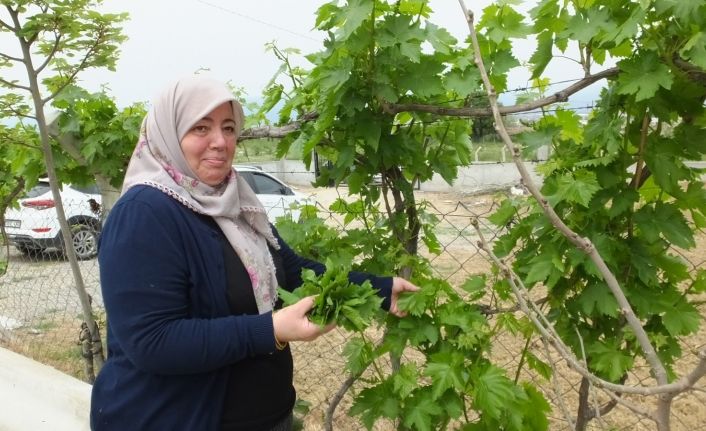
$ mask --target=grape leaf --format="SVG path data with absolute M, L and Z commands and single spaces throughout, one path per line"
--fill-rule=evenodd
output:
M 494 418 L 499 419 L 506 405 L 506 400 L 514 398 L 514 385 L 505 375 L 505 371 L 493 365 L 490 365 L 479 371 L 476 369 L 472 378 L 474 385 L 472 392 L 474 400 L 474 406 Z
M 699 312 L 692 304 L 688 303 L 685 299 L 681 299 L 679 302 L 665 312 L 662 318 L 663 323 L 670 334 L 675 336 L 680 335 L 686 335 L 697 331 L 702 318 Z
M 393 375 L 393 387 L 395 392 L 401 400 L 407 398 L 419 385 L 419 374 L 415 365 L 408 363 L 400 366 L 399 370 Z
M 418 390 L 407 401 L 404 412 L 404 417 L 403 422 L 405 426 L 420 431 L 432 430 L 432 418 L 443 413 L 443 410 L 434 399 L 428 390 Z
M 373 10 L 373 3 L 366 0 L 350 0 L 347 5 L 339 14 L 346 18 L 341 31 L 341 40 L 345 40 L 347 38 L 360 27 L 363 22 L 370 16 Z
M 424 370 L 424 375 L 431 377 L 433 390 L 432 395 L 433 399 L 437 399 L 448 389 L 463 390 L 465 383 L 463 373 L 463 356 L 457 352 L 444 352 L 436 354 L 431 357 Z
M 617 301 L 608 288 L 604 283 L 591 283 L 581 293 L 578 298 L 580 306 L 583 312 L 589 315 L 593 314 L 594 310 L 604 315 L 615 317 L 619 314 Z
M 353 374 L 358 374 L 365 370 L 372 360 L 373 354 L 369 345 L 362 338 L 356 337 L 347 342 L 343 351 L 343 355 L 348 359 L 346 364 L 349 371 Z
M 497 226 L 506 226 L 515 215 L 517 210 L 510 199 L 504 199 L 499 208 L 492 214 L 488 218 L 488 220 Z
M 471 294 L 471 300 L 479 299 L 481 297 L 485 294 L 486 277 L 483 275 L 479 276 L 471 276 L 465 281 L 461 287 L 462 289 Z
M 589 171 L 581 170 L 571 174 L 569 173 L 559 176 L 557 182 L 558 188 L 556 196 L 563 200 L 578 203 L 587 208 L 592 198 L 595 193 L 601 189 L 596 178 L 595 173 Z
M 676 208 L 674 204 L 658 202 L 653 206 L 646 206 L 637 211 L 634 216 L 635 223 L 639 227 L 640 231 L 647 241 L 654 242 L 658 239 L 660 232 L 666 240 L 682 248 L 691 248 L 695 246 L 693 234 L 682 213 Z
M 632 356 L 624 352 L 622 348 L 601 342 L 596 342 L 585 347 L 591 364 L 593 368 L 600 372 L 614 382 L 618 380 L 626 371 L 632 367 L 634 360 Z
M 673 78 L 668 67 L 659 61 L 658 55 L 651 51 L 617 62 L 619 67 L 623 71 L 618 78 L 618 93 L 630 95 L 635 95 L 636 101 L 640 101 L 654 96 L 657 91 L 660 87 L 670 90 L 673 80 Z
M 551 366 L 532 353 L 531 351 L 526 351 L 526 359 L 528 366 L 532 369 L 536 371 L 543 377 L 548 380 L 550 379 L 552 374 L 552 370 Z
M 375 422 L 379 416 L 394 419 L 398 417 L 401 408 L 398 399 L 390 396 L 392 387 L 391 380 L 386 380 L 377 386 L 363 389 L 356 397 L 353 404 L 348 412 L 351 416 L 360 415 L 363 423 L 368 430 L 372 429 Z

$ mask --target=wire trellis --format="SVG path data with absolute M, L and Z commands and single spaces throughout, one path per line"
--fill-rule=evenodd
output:
M 0 345 L 57 368 L 78 378 L 85 379 L 79 341 L 82 318 L 80 305 L 69 266 L 59 250 L 51 250 L 41 253 L 23 253 L 6 244 L 2 249 L 8 260 L 8 269 L 0 278 Z M 472 218 L 479 220 L 484 237 L 491 240 L 504 233 L 487 220 L 499 203 L 495 196 L 469 196 L 456 202 L 428 202 L 426 212 L 436 220 L 433 228 L 442 249 L 437 255 L 422 249 L 422 253 L 429 258 L 437 276 L 457 287 L 470 276 L 489 272 L 491 265 L 477 244 L 478 239 L 471 223 Z M 338 329 L 310 343 L 293 343 L 292 349 L 295 361 L 295 385 L 299 398 L 309 404 L 310 411 L 303 417 L 305 430 L 323 430 L 325 413 L 331 400 L 347 378 L 343 349 L 351 334 Z M 534 385 L 542 391 L 552 407 L 549 417 L 550 429 L 571 429 L 561 409 L 561 403 L 575 416 L 579 396 L 580 376 L 569 368 L 557 354 L 551 353 L 550 358 L 555 364 L 554 380 L 548 380 L 527 367 L 522 367 L 518 378 Z M 672 411 L 672 430 L 706 430 L 706 382 L 700 381 L 695 390 L 681 394 L 675 399 Z M 526 342 L 522 335 L 502 332 L 493 341 L 492 360 L 507 371 L 508 376 L 514 376 L 520 365 L 521 352 Z M 619 405 L 608 414 L 590 422 L 589 429 L 646 430 L 656 429 L 654 423 Z M 92 298 L 95 314 L 104 331 L 105 314 L 101 300 L 97 259 L 81 260 L 80 265 L 86 287 Z M 696 354 L 706 347 L 706 324 L 697 334 L 680 340 L 683 353 L 674 368 L 681 372 L 692 369 L 698 360 Z M 347 414 L 354 392 L 362 388 L 363 383 L 357 381 L 344 396 L 333 416 L 334 429 L 363 429 L 361 422 Z M 698 249 L 688 253 L 676 250 L 694 271 L 703 266 L 706 253 L 706 238 L 701 238 Z M 627 384 L 653 384 L 648 367 L 638 361 L 627 379 Z M 336 229 L 344 229 L 340 216 L 318 205 L 319 216 Z M 529 340 L 529 351 L 547 362 L 543 343 L 537 336 Z M 630 396 L 631 401 L 651 408 L 653 399 Z M 392 422 L 379 422 L 374 428 L 381 430 L 397 429 Z M 609 397 L 595 390 L 596 403 L 609 402 Z M 372 339 L 380 338 L 382 333 L 376 328 L 371 335 Z

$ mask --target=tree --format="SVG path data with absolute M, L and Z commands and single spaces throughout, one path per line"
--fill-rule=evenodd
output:
M 19 123 L 13 127 L 0 125 L 0 142 L 4 143 L 0 148 L 0 240 L 6 247 L 5 256 L 9 256 L 9 243 L 6 239 L 4 216 L 7 209 L 13 205 L 25 189 L 26 185 L 35 182 L 37 178 L 43 171 L 43 165 L 39 149 L 37 130 Z M 0 275 L 4 273 L 7 268 L 7 262 L 3 259 L 0 263 Z
M 356 268 L 385 273 L 400 273 L 425 287 L 407 303 L 411 316 L 407 319 L 387 322 L 385 340 L 376 347 L 364 338 L 356 338 L 346 349 L 352 378 L 360 377 L 370 365 L 375 371 L 351 409 L 368 428 L 381 418 L 397 420 L 401 429 L 439 429 L 458 419 L 487 429 L 531 423 L 534 429 L 546 428 L 546 401 L 533 387 L 510 379 L 490 359 L 490 341 L 495 334 L 477 304 L 466 300 L 446 282 L 432 277 L 429 262 L 420 256 L 420 245 L 435 254 L 441 250 L 433 231 L 434 221 L 414 195 L 415 182 L 430 180 L 435 173 L 450 183 L 456 177 L 458 166 L 470 163 L 470 122 L 465 119 L 447 119 L 431 113 L 389 112 L 388 103 L 448 103 L 448 107 L 462 107 L 470 95 L 480 90 L 480 77 L 467 48 L 460 48 L 449 32 L 428 21 L 431 11 L 424 1 L 394 2 L 359 0 L 340 6 L 335 1 L 319 8 L 316 27 L 330 33 L 322 52 L 307 56 L 314 66 L 282 108 L 284 123 L 292 120 L 289 114 L 296 111 L 299 130 L 280 141 L 280 154 L 284 154 L 294 142 L 302 144 L 305 161 L 310 164 L 314 150 L 333 163 L 316 182 L 346 183 L 350 193 L 357 193 L 361 199 L 349 205 L 340 200 L 330 209 L 343 215 L 346 225 L 357 219 L 365 228 L 348 229 L 345 236 L 331 233 L 314 220 L 279 227 L 293 244 L 310 256 L 321 257 L 320 244 L 340 262 L 356 259 Z M 419 352 L 424 359 L 418 366 L 399 363 L 396 372 L 386 376 L 375 363 L 388 352 L 397 360 L 406 346 Z M 465 284 L 474 297 L 484 291 L 485 277 L 474 277 Z M 309 122 L 302 122 L 303 113 L 316 112 Z M 426 43 L 434 47 L 430 53 L 421 49 Z M 378 175 L 382 186 L 373 183 Z M 283 92 L 268 91 L 272 96 Z
M 706 2 L 659 0 L 539 1 L 530 13 L 530 23 L 508 0 L 485 8 L 477 24 L 462 2 L 458 1 L 469 22 L 469 46 L 460 49 L 442 30 L 425 20 L 430 14 L 425 1 L 351 0 L 342 6 L 333 1 L 319 8 L 316 27 L 329 32 L 324 51 L 308 57 L 315 66 L 288 106 L 296 106 L 316 120 L 296 124 L 302 130 L 294 135 L 304 146 L 305 156 L 316 148 L 335 162 L 328 176 L 361 194 L 360 204 L 348 209 L 346 219 L 373 214 L 377 200 L 384 199 L 389 230 L 411 256 L 416 254 L 420 231 L 429 250 L 434 248 L 433 236 L 426 232 L 410 188 L 413 178 L 428 179 L 435 171 L 451 182 L 466 153 L 462 136 L 469 132 L 461 117 L 493 116 L 496 129 L 512 155 L 534 200 L 508 200 L 491 219 L 500 226 L 516 221 L 508 233 L 493 244 L 481 240 L 502 279 L 487 277 L 487 286 L 504 299 L 510 291 L 546 345 L 551 345 L 582 377 L 578 412 L 566 420 L 579 430 L 618 403 L 655 422 L 659 430 L 669 430 L 671 402 L 677 394 L 690 390 L 706 373 L 706 350 L 699 353 L 696 367 L 678 376 L 672 365 L 682 354 L 678 338 L 694 333 L 703 320 L 697 296 L 706 290 L 704 269 L 689 265 L 679 253 L 694 247 L 694 232 L 706 227 L 706 193 L 698 173 L 683 162 L 706 154 L 706 38 L 701 30 L 706 24 Z M 498 107 L 497 95 L 506 89 L 507 72 L 520 64 L 511 51 L 515 40 L 533 35 L 538 43 L 529 63 L 535 79 L 541 79 L 549 62 L 572 54 L 584 77 L 554 94 L 510 106 Z M 606 79 L 610 81 L 587 125 L 569 109 L 548 110 L 533 130 L 512 141 L 502 123 L 502 114 L 522 112 L 562 102 L 577 91 Z M 369 427 L 377 418 L 397 415 L 406 405 L 391 402 L 407 377 L 401 369 L 391 380 L 383 379 L 360 394 L 354 409 Z M 465 381 L 453 372 L 459 364 L 453 357 L 430 354 L 426 370 L 466 399 L 479 400 L 473 389 L 491 376 L 469 372 L 474 378 Z M 438 402 L 444 392 L 438 385 L 434 393 L 412 398 L 420 407 L 405 428 L 426 429 L 444 426 L 443 412 L 424 402 Z M 439 304 L 424 298 L 432 290 L 423 289 L 421 297 L 407 304 L 416 318 L 416 336 L 424 335 L 425 316 L 439 323 Z M 523 154 L 552 144 L 552 158 L 540 168 L 545 178 L 542 187 L 534 184 L 522 160 Z M 483 426 L 512 426 L 491 404 L 479 405 Z M 649 365 L 654 384 L 626 380 L 639 357 Z M 479 89 L 488 94 L 489 108 L 465 106 L 458 102 Z M 538 286 L 547 288 L 547 312 L 528 299 L 528 291 Z M 622 399 L 625 393 L 657 398 L 654 410 Z M 592 407 L 588 394 L 599 387 L 613 400 L 604 406 Z M 382 192 L 369 185 L 374 172 L 383 176 Z M 617 59 L 617 66 L 593 73 L 595 65 L 605 65 L 608 58 Z M 467 286 L 475 293 L 483 290 L 481 281 L 469 279 Z M 419 48 L 425 41 L 432 47 L 428 52 Z M 453 149 L 461 154 L 455 158 L 445 151 Z M 367 228 L 380 226 L 375 219 Z M 281 143 L 286 148 L 292 136 Z
M 14 50 L 8 43 L 0 54 L 0 68 L 10 69 L 11 75 L 7 74 L 0 78 L 0 84 L 7 91 L 0 96 L 0 108 L 3 112 L 12 111 L 17 119 L 32 119 L 36 124 L 48 175 L 65 244 L 71 244 L 71 229 L 66 220 L 59 193 L 51 142 L 48 130 L 45 109 L 67 86 L 73 83 L 80 72 L 89 68 L 102 67 L 113 69 L 117 58 L 119 43 L 125 39 L 118 24 L 127 18 L 127 14 L 102 14 L 93 9 L 102 2 L 98 0 L 49 0 L 36 2 L 3 0 L 5 10 L 0 18 L 0 30 L 6 39 L 15 41 Z M 73 248 L 65 247 L 83 309 L 83 317 L 87 323 L 93 345 L 93 359 L 99 368 L 102 364 L 103 356 L 99 331 L 92 316 L 90 301 L 86 292 Z M 89 381 L 94 378 L 91 364 L 88 377 Z M 24 79 L 13 79 L 8 76 L 24 76 Z
M 63 154 L 64 166 L 58 167 L 58 175 L 75 183 L 81 183 L 95 180 L 102 193 L 102 215 L 107 215 L 118 197 L 128 163 L 135 146 L 146 111 L 144 104 L 139 102 L 120 110 L 114 100 L 104 91 L 92 93 L 75 86 L 68 86 L 53 102 L 53 107 L 59 110 L 56 118 L 51 125 L 51 133 L 59 143 L 58 148 Z

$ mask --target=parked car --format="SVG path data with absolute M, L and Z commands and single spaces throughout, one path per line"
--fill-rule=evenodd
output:
M 291 212 L 292 217 L 296 220 L 299 216 L 300 211 L 290 207 L 294 204 L 313 204 L 312 199 L 302 194 L 297 192 L 290 186 L 286 184 L 272 175 L 255 166 L 245 165 L 234 165 L 236 170 L 248 183 L 256 194 L 267 211 L 269 220 L 274 224 L 276 218 Z
M 54 203 L 48 180 L 42 179 L 20 201 L 20 209 L 9 209 L 5 214 L 5 230 L 11 243 L 22 253 L 29 256 L 35 256 L 47 250 L 54 249 L 62 251 L 64 247 Z M 65 184 L 62 189 L 61 194 L 68 223 L 71 227 L 74 249 L 78 258 L 82 260 L 96 257 L 98 238 L 101 228 L 100 212 L 101 196 L 98 186 L 80 187 Z M 299 215 L 299 210 L 290 208 L 294 204 L 313 203 L 309 198 L 297 192 L 275 177 L 254 166 L 239 165 L 235 168 L 251 186 L 267 211 L 269 220 L 274 223 L 276 218 L 290 212 L 295 220 Z
M 5 228 L 9 241 L 22 253 L 29 256 L 35 256 L 50 249 L 64 250 L 64 244 L 52 194 L 48 179 L 41 179 L 19 202 L 19 209 L 8 209 L 5 214 Z M 101 226 L 100 213 L 101 195 L 97 186 L 80 187 L 72 185 L 64 185 L 61 190 L 61 196 L 67 221 L 71 229 L 73 247 L 78 259 L 84 260 L 95 257 L 97 253 L 97 241 Z

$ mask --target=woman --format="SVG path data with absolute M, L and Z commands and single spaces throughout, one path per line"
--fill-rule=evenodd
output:
M 122 195 L 109 216 L 101 236 L 99 256 L 101 286 L 108 319 L 108 359 L 92 388 L 91 427 L 95 430 L 290 430 L 295 393 L 292 383 L 292 359 L 288 341 L 311 341 L 328 330 L 311 323 L 305 315 L 314 305 L 311 297 L 274 312 L 277 286 L 292 290 L 300 285 L 302 267 L 324 272 L 324 266 L 297 256 L 277 234 L 252 190 L 232 167 L 237 138 L 243 124 L 243 110 L 223 83 L 196 76 L 177 81 L 158 97 L 144 120 L 142 133 L 127 169 Z M 384 299 L 382 306 L 401 316 L 396 306 L 399 292 L 417 290 L 416 286 L 400 278 L 381 277 L 351 272 L 348 279 L 359 284 L 368 279 Z

